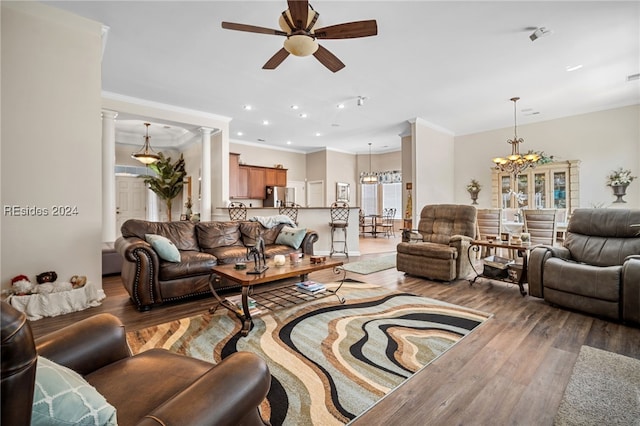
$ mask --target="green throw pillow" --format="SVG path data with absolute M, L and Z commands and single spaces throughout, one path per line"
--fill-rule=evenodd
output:
M 145 239 L 148 243 L 152 245 L 153 249 L 157 252 L 159 257 L 164 260 L 171 262 L 180 262 L 181 260 L 180 252 L 172 241 L 165 237 L 159 235 L 153 234 L 145 234 Z
M 284 226 L 278 235 L 275 242 L 277 244 L 282 244 L 290 246 L 294 248 L 294 249 L 298 249 L 302 243 L 306 234 L 306 228 L 293 228 Z
M 80 375 L 72 370 L 47 359 L 39 356 L 37 360 L 36 379 L 33 404 L 31 425 L 57 426 L 82 425 L 117 425 L 116 409 L 106 401 L 104 397 Z

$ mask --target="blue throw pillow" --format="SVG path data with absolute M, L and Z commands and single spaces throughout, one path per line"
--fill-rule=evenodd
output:
M 76 425 L 117 426 L 116 409 L 106 401 L 104 397 L 80 375 L 72 370 L 47 359 L 39 356 L 37 362 L 31 425 L 61 426 Z
M 145 234 L 145 239 L 153 248 L 161 259 L 171 262 L 181 262 L 180 252 L 172 241 L 165 237 L 159 235 L 153 234 Z
M 293 228 L 284 226 L 278 235 L 275 242 L 277 244 L 282 244 L 290 246 L 294 248 L 294 249 L 298 249 L 302 243 L 306 234 L 306 228 Z

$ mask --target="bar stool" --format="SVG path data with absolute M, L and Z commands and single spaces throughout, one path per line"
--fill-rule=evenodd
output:
M 331 228 L 331 246 L 330 257 L 332 257 L 334 253 L 340 253 L 345 254 L 348 259 L 347 234 L 349 211 L 349 205 L 344 202 L 334 202 L 331 206 L 330 212 L 331 216 L 331 222 L 328 224 Z M 343 240 L 336 240 L 334 235 L 337 230 L 342 230 Z M 341 251 L 336 250 L 334 244 L 336 243 L 343 243 L 343 250 Z
M 242 221 L 246 220 L 247 214 L 247 210 L 245 204 L 241 202 L 231 202 L 228 207 L 229 217 L 230 215 L 230 220 L 235 221 Z

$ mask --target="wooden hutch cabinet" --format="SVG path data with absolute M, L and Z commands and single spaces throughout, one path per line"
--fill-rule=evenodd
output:
M 493 169 L 492 174 L 492 206 L 499 208 L 524 208 L 533 209 L 548 208 L 565 209 L 569 213 L 579 206 L 579 160 L 573 160 L 548 163 L 531 168 L 520 174 L 514 179 L 513 175 Z

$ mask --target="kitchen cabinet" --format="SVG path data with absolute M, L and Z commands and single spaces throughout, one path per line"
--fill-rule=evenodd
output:
M 240 156 L 239 154 L 231 153 L 229 157 L 229 198 L 237 198 L 239 191 L 239 164 Z
M 248 166 L 248 197 L 252 199 L 266 199 L 266 176 L 265 169 L 261 167 Z
M 265 178 L 267 186 L 286 186 L 287 180 L 287 170 L 278 168 L 265 168 Z
M 266 199 L 266 186 L 286 186 L 287 178 L 287 169 L 258 166 L 240 164 L 240 154 L 230 153 L 229 160 L 229 195 L 230 199 Z

